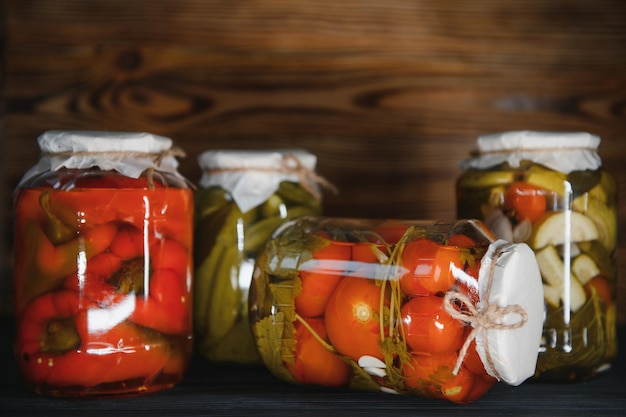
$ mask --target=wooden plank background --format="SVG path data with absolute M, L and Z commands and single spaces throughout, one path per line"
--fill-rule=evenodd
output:
M 339 195 L 325 194 L 326 214 L 339 216 L 423 218 L 453 218 L 455 214 L 454 180 L 461 174 L 457 164 L 468 156 L 479 133 L 517 129 L 590 131 L 603 137 L 600 153 L 607 169 L 618 177 L 620 190 L 620 300 L 626 300 L 626 201 L 626 2 L 622 0 L 476 0 L 472 2 L 409 0 L 179 0 L 157 1 L 135 0 L 3 0 L 2 7 L 2 117 L 3 217 L 4 269 L 11 269 L 11 211 L 9 194 L 22 174 L 38 158 L 35 137 L 47 129 L 92 129 L 146 131 L 169 136 L 189 153 L 180 170 L 195 183 L 200 176 L 195 157 L 205 149 L 302 147 L 318 155 L 318 172 L 339 187 Z M 619 321 L 626 319 L 624 302 Z

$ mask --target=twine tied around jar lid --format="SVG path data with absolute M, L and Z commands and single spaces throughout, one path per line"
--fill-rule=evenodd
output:
M 50 130 L 41 134 L 37 139 L 40 152 L 39 160 L 23 175 L 16 188 L 22 188 L 43 173 L 56 171 L 60 169 L 86 170 L 97 167 L 100 171 L 115 171 L 124 176 L 136 179 L 145 173 L 151 176 L 157 171 L 166 174 L 182 184 L 193 186 L 187 179 L 178 172 L 178 163 L 176 156 L 185 157 L 183 149 L 173 146 L 173 141 L 169 138 L 145 132 L 88 131 L 76 130 Z
M 568 147 L 527 147 L 521 146 L 513 149 L 511 148 L 500 149 L 484 150 L 477 149 L 472 150 L 470 154 L 475 157 L 485 155 L 507 155 L 514 151 L 537 152 L 544 152 L 548 153 L 570 151 L 582 151 L 597 152 L 597 147 L 586 146 Z
M 173 146 L 158 152 L 127 151 L 129 150 L 103 151 L 70 151 L 48 152 L 42 152 L 41 157 L 87 157 L 91 156 L 106 157 L 152 157 L 153 164 L 159 167 L 164 158 L 173 157 L 187 157 L 185 152 L 181 147 Z M 149 188 L 154 189 L 154 167 L 150 167 L 145 170 Z
M 226 172 L 249 171 L 273 172 L 289 174 L 293 174 L 297 176 L 301 186 L 317 200 L 321 200 L 321 193 L 317 190 L 316 185 L 319 185 L 337 194 L 338 190 L 334 185 L 323 177 L 317 174 L 315 171 L 304 166 L 298 157 L 292 153 L 288 153 L 281 156 L 280 166 L 272 167 L 252 167 L 240 166 L 213 168 L 208 168 L 204 170 L 205 173 L 210 174 Z
M 186 157 L 186 153 L 183 149 L 176 146 L 170 148 L 159 152 L 121 151 L 71 151 L 49 152 L 44 152 L 40 155 L 43 157 L 56 157 L 61 156 L 65 157 L 80 156 L 95 156 L 112 157 L 119 156 L 142 157 L 153 157 L 153 163 L 160 166 L 162 160 L 167 157 Z
M 528 312 L 518 304 L 504 306 L 504 307 L 489 302 L 494 274 L 497 264 L 494 262 L 490 264 L 490 268 L 487 275 L 488 279 L 482 308 L 477 308 L 468 296 L 462 293 L 455 291 L 451 291 L 447 292 L 444 298 L 444 306 L 447 312 L 455 319 L 471 324 L 473 328 L 467 337 L 461 349 L 455 366 L 452 372 L 457 375 L 466 356 L 471 343 L 479 333 L 483 334 L 484 340 L 488 340 L 487 331 L 491 329 L 500 330 L 511 330 L 519 328 L 525 325 L 528 320 Z M 489 343 L 484 343 L 485 355 L 489 367 L 495 375 L 493 375 L 497 380 L 501 379 L 490 353 Z M 505 317 L 510 314 L 518 314 L 519 320 L 513 323 L 507 324 L 502 322 Z M 455 300 L 465 306 L 466 310 L 457 310 Z M 498 248 L 493 258 L 497 258 L 502 249 Z
M 490 169 L 506 162 L 512 168 L 518 168 L 523 160 L 530 161 L 567 174 L 576 170 L 595 170 L 603 166 L 597 151 L 601 141 L 599 136 L 586 132 L 551 132 L 522 130 L 524 131 L 509 131 L 482 135 L 477 138 L 477 149 L 471 152 L 470 159 L 461 162 L 460 167 L 465 170 L 472 169 Z

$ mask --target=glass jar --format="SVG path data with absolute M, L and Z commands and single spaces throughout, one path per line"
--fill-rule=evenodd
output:
M 195 332 L 198 351 L 212 361 L 248 364 L 261 363 L 249 326 L 248 313 L 248 292 L 256 257 L 263 249 L 272 232 L 287 219 L 307 215 L 321 215 L 321 197 L 318 184 L 333 188 L 330 184 L 314 173 L 316 157 L 302 149 L 261 151 L 213 150 L 199 154 L 198 161 L 203 173 L 196 199 L 195 263 Z
M 471 403 L 487 392 L 497 379 L 517 386 L 534 373 L 542 327 L 543 303 L 539 273 L 532 251 L 524 244 L 513 244 L 496 239 L 479 221 L 465 220 L 452 224 L 441 222 L 305 217 L 288 222 L 277 229 L 257 261 L 250 294 L 250 319 L 258 348 L 265 364 L 276 376 L 290 382 L 434 397 L 458 403 Z
M 603 169 L 597 150 L 601 138 L 584 132 L 574 133 L 514 131 L 478 137 L 478 154 L 461 165 L 465 171 L 457 182 L 457 213 L 459 217 L 481 218 L 499 238 L 514 242 L 526 242 L 535 252 L 543 280 L 546 311 L 543 336 L 535 379 L 554 381 L 573 381 L 589 379 L 608 368 L 616 353 L 616 296 L 617 188 L 615 179 Z
M 47 131 L 38 138 L 41 155 L 38 164 L 25 173 L 15 191 L 15 289 L 17 330 L 15 347 L 18 366 L 29 388 L 41 394 L 74 397 L 94 396 L 99 397 L 136 395 L 171 387 L 181 380 L 192 351 L 192 283 L 193 195 L 188 183 L 177 171 L 179 153 L 170 139 L 145 133 L 81 131 Z

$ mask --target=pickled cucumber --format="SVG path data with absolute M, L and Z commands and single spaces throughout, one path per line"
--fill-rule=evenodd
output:
M 592 278 L 596 276 L 601 274 L 600 270 L 598 266 L 594 260 L 589 255 L 582 253 L 574 258 L 571 265 L 571 269 L 573 273 L 577 276 L 581 284 L 585 284 Z
M 255 259 L 262 252 L 267 241 L 276 228 L 290 218 L 308 215 L 319 215 L 321 210 L 320 202 L 296 183 L 282 182 L 277 192 L 260 205 L 243 213 L 225 190 L 218 187 L 212 187 L 199 193 L 197 199 L 197 212 L 195 240 L 195 315 L 194 320 L 199 352 L 211 360 L 219 362 L 260 363 L 260 358 L 254 347 L 253 337 L 249 325 L 247 300 Z
M 569 242 L 580 242 L 596 240 L 599 236 L 597 228 L 590 218 L 578 212 L 549 212 L 544 218 L 534 225 L 534 230 L 529 241 L 530 246 L 535 249 L 541 249 L 548 245 L 562 245 L 569 234 Z
M 525 182 L 558 194 L 562 196 L 566 193 L 566 188 L 565 184 L 569 182 L 566 174 L 546 168 L 537 164 L 532 164 L 524 176 Z
M 512 171 L 470 171 L 460 178 L 458 185 L 463 188 L 477 188 L 490 187 L 509 184 L 515 181 L 515 173 Z
M 589 195 L 584 195 L 574 200 L 573 204 L 573 208 L 588 217 L 595 225 L 598 231 L 598 238 L 607 250 L 611 251 L 615 248 L 617 241 L 617 214 L 615 206 L 609 206 L 604 202 Z
M 565 273 L 565 266 L 556 249 L 553 245 L 549 245 L 536 252 L 536 257 L 542 277 L 546 284 L 556 289 L 559 293 L 564 305 L 569 305 L 569 308 L 573 313 L 580 309 L 586 300 L 586 294 L 581 284 L 572 272 L 568 277 Z

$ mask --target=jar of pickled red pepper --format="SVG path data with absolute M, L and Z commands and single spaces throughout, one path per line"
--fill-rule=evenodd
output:
M 82 131 L 47 131 L 38 138 L 41 155 L 38 163 L 25 174 L 15 190 L 15 287 L 17 330 L 15 348 L 18 366 L 28 386 L 36 392 L 54 396 L 81 397 L 103 397 L 137 395 L 171 387 L 181 380 L 192 351 L 192 283 L 193 195 L 187 181 L 178 173 L 176 156 L 182 156 L 170 139 L 146 133 Z
M 194 318 L 197 347 L 201 354 L 212 361 L 252 364 L 261 362 L 249 325 L 248 314 L 248 292 L 255 260 L 273 231 L 288 219 L 301 216 L 321 214 L 321 201 L 320 186 L 334 187 L 315 173 L 316 157 L 307 151 L 295 149 L 261 151 L 257 150 L 210 150 L 199 155 L 198 162 L 203 172 L 196 198 L 195 291 L 195 314 Z
M 600 137 L 582 132 L 563 133 L 555 132 L 513 131 L 478 137 L 478 151 L 476 156 L 463 162 L 464 173 L 457 182 L 457 216 L 481 218 L 499 238 L 514 242 L 526 242 L 535 252 L 543 280 L 546 314 L 535 380 L 575 381 L 588 379 L 609 368 L 616 354 L 616 299 L 617 189 L 616 180 L 603 167 L 597 151 Z
M 438 398 L 458 403 L 470 403 L 480 398 L 498 379 L 517 386 L 534 373 L 542 327 L 543 301 L 539 272 L 532 251 L 524 244 L 512 244 L 495 238 L 480 221 L 464 220 L 452 224 L 444 222 L 305 217 L 288 222 L 277 229 L 257 261 L 250 292 L 250 319 L 258 348 L 265 364 L 276 376 L 290 382 L 386 392 Z

